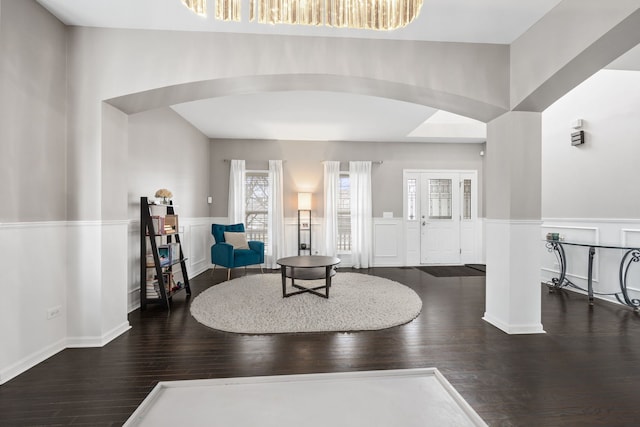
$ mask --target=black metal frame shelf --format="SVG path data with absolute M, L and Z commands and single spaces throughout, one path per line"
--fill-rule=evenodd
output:
M 171 299 L 176 294 L 184 290 L 189 297 L 191 293 L 184 255 L 180 239 L 180 232 L 176 232 L 164 234 L 157 233 L 155 229 L 149 207 L 155 205 L 149 202 L 148 197 L 140 197 L 140 304 L 142 309 L 145 309 L 147 304 L 163 304 L 165 307 L 170 308 Z M 161 264 L 158 248 L 157 238 L 166 238 L 168 243 L 172 243 L 173 238 L 178 245 L 179 249 L 179 259 L 166 264 Z M 168 284 L 165 280 L 165 273 L 169 273 L 173 272 L 173 268 L 179 264 L 180 267 L 184 285 L 177 289 L 167 289 Z M 156 297 L 147 297 L 147 270 L 154 269 L 155 271 L 159 295 Z M 147 265 L 147 239 L 148 239 L 153 257 L 153 265 Z M 170 204 L 167 207 L 167 215 L 175 215 L 174 206 Z

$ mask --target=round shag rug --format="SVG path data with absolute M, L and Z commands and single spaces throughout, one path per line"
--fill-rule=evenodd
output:
M 229 332 L 249 334 L 265 334 L 305 332 L 378 330 L 404 324 L 418 316 L 422 307 L 422 300 L 412 289 L 399 283 L 380 277 L 356 273 L 338 272 L 332 280 L 329 300 L 308 293 L 296 295 L 286 298 L 282 297 L 281 274 L 259 274 L 242 277 L 215 285 L 198 295 L 191 304 L 191 313 L 197 321 L 209 327 Z M 295 283 L 308 287 L 320 285 L 324 282 L 299 280 Z M 287 279 L 287 292 L 292 291 L 289 278 Z

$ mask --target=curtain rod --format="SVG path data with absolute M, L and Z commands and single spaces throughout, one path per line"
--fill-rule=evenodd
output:
M 381 160 L 377 161 L 371 161 L 372 164 L 379 165 L 383 164 L 383 161 Z M 321 163 L 323 162 L 325 161 L 321 161 Z
M 372 164 L 379 165 L 383 164 L 383 161 L 381 160 L 377 161 L 371 161 Z M 223 159 L 224 162 L 229 162 L 232 160 L 230 159 Z M 283 163 L 285 163 L 288 161 L 286 160 L 282 160 Z
M 224 162 L 229 162 L 232 160 L 230 159 L 223 159 Z M 285 163 L 288 161 L 286 160 L 280 160 L 284 163 Z M 269 159 L 272 160 L 278 160 L 276 159 Z
M 382 165 L 383 163 L 383 161 L 381 160 L 377 161 L 371 161 L 372 164 L 378 165 Z M 230 159 L 223 159 L 224 162 L 229 162 L 232 160 Z M 285 163 L 288 161 L 286 160 L 282 160 L 283 163 Z

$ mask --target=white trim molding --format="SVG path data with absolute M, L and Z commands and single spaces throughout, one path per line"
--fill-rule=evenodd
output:
M 66 339 L 61 339 L 54 343 L 36 351 L 24 357 L 11 365 L 0 370 L 0 385 L 5 383 L 23 373 L 54 355 L 67 348 L 66 343 Z
M 131 329 L 130 325 L 127 321 L 106 332 L 100 336 L 70 337 L 67 338 L 66 343 L 66 348 L 81 348 L 102 347 L 110 342 L 114 339 Z

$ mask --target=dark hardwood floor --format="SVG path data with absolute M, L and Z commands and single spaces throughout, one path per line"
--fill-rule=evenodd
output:
M 420 316 L 409 324 L 381 331 L 350 333 L 327 333 L 250 336 L 219 332 L 200 325 L 191 317 L 184 294 L 174 298 L 171 313 L 156 306 L 130 313 L 131 330 L 102 348 L 86 349 L 67 349 L 0 387 L 0 426 L 37 425 L 121 425 L 159 381 L 210 378 L 410 368 L 436 367 L 490 426 L 631 426 L 640 424 L 640 316 L 629 308 L 599 301 L 590 309 L 584 296 L 567 292 L 551 294 L 541 285 L 544 334 L 510 336 L 481 320 L 484 310 L 484 277 L 436 278 L 413 268 L 374 268 L 367 273 L 396 280 L 413 288 L 424 301 Z M 214 281 L 209 271 L 192 280 L 194 295 L 226 278 L 226 271 L 217 270 Z

